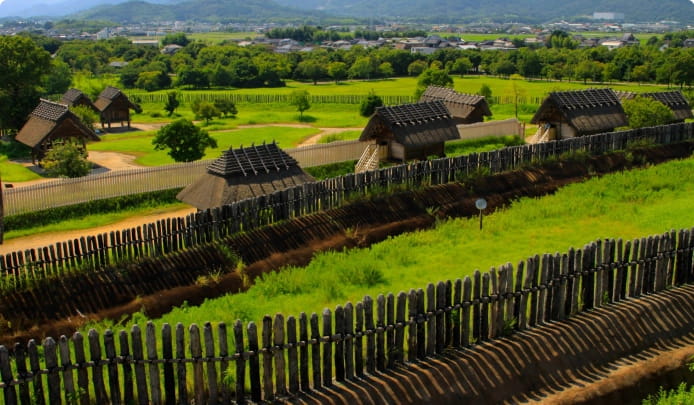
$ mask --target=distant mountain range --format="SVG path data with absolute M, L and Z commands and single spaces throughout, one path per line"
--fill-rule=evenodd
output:
M 694 24 L 694 4 L 689 0 L 577 0 L 571 1 L 541 0 L 487 0 L 483 2 L 475 0 L 244 0 L 149 0 L 145 1 L 107 0 L 4 0 L 0 5 L 0 17 L 14 16 L 25 17 L 36 16 L 81 18 L 110 20 L 116 22 L 144 22 L 156 20 L 255 21 L 270 20 L 305 20 L 325 18 L 329 16 L 447 23 L 460 23 L 478 21 L 515 21 L 523 23 L 539 23 L 558 19 L 591 16 L 595 12 L 610 12 L 623 13 L 627 22 L 649 22 L 665 20 L 673 20 L 688 24 Z
M 380 18 L 386 16 L 394 18 L 415 19 L 422 21 L 454 23 L 476 21 L 495 21 L 544 22 L 557 19 L 567 19 L 582 16 L 592 16 L 594 12 L 608 12 L 623 13 L 627 22 L 650 22 L 666 20 L 673 20 L 688 24 L 694 24 L 694 4 L 689 0 L 579 0 L 567 1 L 545 0 L 381 0 L 275 0 L 278 4 L 309 10 L 320 10 L 330 14 L 366 18 Z

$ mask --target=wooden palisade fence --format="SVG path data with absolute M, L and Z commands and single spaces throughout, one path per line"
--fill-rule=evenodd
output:
M 4 215 L 8 216 L 57 207 L 77 204 L 95 200 L 185 187 L 191 184 L 207 171 L 207 167 L 215 160 L 203 160 L 194 162 L 178 163 L 155 167 L 122 170 L 70 179 L 58 179 L 53 181 L 22 187 L 6 189 L 4 193 Z M 367 144 L 356 140 L 313 145 L 284 150 L 304 168 L 358 159 Z
M 5 405 L 24 404 L 98 403 L 129 404 L 209 404 L 269 400 L 299 394 L 347 380 L 356 380 L 395 367 L 404 362 L 423 362 L 452 348 L 464 348 L 551 321 L 566 319 L 580 312 L 694 282 L 694 232 L 693 228 L 628 241 L 605 239 L 565 253 L 537 255 L 519 263 L 515 268 L 510 263 L 485 273 L 475 272 L 472 277 L 429 284 L 426 288 L 371 298 L 309 315 L 264 317 L 261 325 L 236 321 L 229 332 L 226 325 L 205 323 L 203 327 L 164 324 L 159 331 L 149 322 L 143 331 L 137 324 L 129 331 L 80 334 L 42 341 L 43 356 L 39 355 L 39 344 L 35 340 L 9 348 L 0 345 L 0 384 Z
M 197 100 L 204 101 L 213 101 L 219 99 L 226 99 L 238 103 L 269 104 L 275 103 L 282 104 L 289 104 L 291 96 L 288 94 L 243 94 L 232 91 L 212 91 L 208 92 L 185 93 L 181 94 L 181 102 L 190 103 Z M 335 94 L 333 95 L 309 95 L 310 104 L 359 104 L 369 95 L 343 94 Z M 491 102 L 495 104 L 527 104 L 540 105 L 545 97 L 513 96 L 491 96 Z M 163 93 L 143 93 L 132 93 L 128 95 L 135 98 L 144 103 L 165 103 L 167 95 Z M 385 105 L 398 105 L 418 102 L 413 96 L 382 95 L 381 97 Z
M 344 176 L 307 184 L 217 208 L 198 212 L 184 217 L 170 218 L 134 228 L 70 240 L 45 247 L 14 252 L 0 256 L 0 280 L 5 288 L 22 288 L 37 277 L 56 276 L 79 269 L 98 269 L 115 261 L 164 254 L 210 242 L 241 231 L 247 231 L 276 222 L 338 207 L 351 198 L 391 187 L 445 184 L 481 172 L 493 174 L 515 169 L 532 162 L 537 162 L 566 153 L 584 152 L 595 154 L 626 149 L 630 142 L 646 139 L 656 144 L 668 144 L 694 139 L 694 123 L 686 123 L 621 132 L 601 134 L 539 144 L 521 145 L 483 153 L 420 162 Z

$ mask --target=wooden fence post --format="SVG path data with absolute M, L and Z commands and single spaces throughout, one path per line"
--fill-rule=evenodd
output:
M 173 339 L 171 326 L 167 323 L 164 323 L 162 327 L 162 357 L 165 361 L 163 368 L 165 405 L 175 405 L 176 401 L 176 396 L 175 392 L 176 384 L 174 374 L 174 369 L 173 362 L 174 358 L 173 351 Z M 110 391 L 114 391 L 112 387 Z
M 255 323 L 251 321 L 247 324 L 248 347 L 251 354 L 249 361 L 249 368 L 251 391 L 251 400 L 255 402 L 259 402 L 262 400 L 261 391 L 260 363 L 260 352 L 259 348 L 257 327 Z
M 149 363 L 149 378 L 151 398 L 152 404 L 161 404 L 161 395 L 159 367 L 157 363 L 157 352 L 156 337 L 154 325 L 151 321 L 148 321 L 146 327 L 146 332 L 145 343 L 147 351 L 147 359 Z
M 186 364 L 183 359 L 186 359 L 185 351 L 186 347 L 185 342 L 185 328 L 181 323 L 177 323 L 176 328 L 176 357 L 178 361 L 177 370 L 178 396 L 178 404 L 183 405 L 188 404 L 187 385 L 187 371 Z
M 332 386 L 333 371 L 332 364 L 333 359 L 332 356 L 332 318 L 331 311 L 327 308 L 323 310 L 322 317 L 322 327 L 323 353 L 322 376 L 323 384 L 328 387 Z
M 4 403 L 7 405 L 17 405 L 18 401 L 17 394 L 14 386 L 11 385 L 14 379 L 10 362 L 9 351 L 3 344 L 0 348 L 0 376 L 5 385 L 3 392 Z M 54 366 L 57 366 L 57 358 L 56 363 Z
M 345 380 L 345 353 L 344 348 L 345 340 L 344 309 L 338 305 L 335 310 L 335 349 L 334 354 L 335 376 L 336 381 L 340 381 L 341 382 Z
M 310 390 L 309 372 L 309 346 L 310 346 L 308 330 L 308 319 L 306 314 L 302 312 L 299 318 L 299 339 L 301 343 L 299 359 L 300 363 L 300 387 L 302 391 L 307 392 Z
M 262 385 L 263 387 L 263 400 L 268 401 L 272 400 L 274 396 L 272 362 L 273 358 L 272 351 L 272 318 L 267 314 L 263 319 L 262 335 L 263 373 Z
M 379 371 L 384 371 L 386 367 L 385 358 L 386 358 L 385 351 L 385 326 L 386 322 L 385 315 L 385 297 L 380 293 L 377 298 L 377 321 L 375 330 L 376 336 L 376 369 Z
M 116 350 L 115 345 L 115 337 L 113 332 L 109 329 L 104 332 L 104 343 L 106 355 L 106 359 L 108 363 L 109 390 L 110 394 L 111 402 L 117 404 L 121 403 L 120 386 L 119 381 Z
M 345 336 L 344 348 L 345 370 L 345 378 L 349 380 L 354 379 L 355 374 L 354 357 L 355 336 L 354 329 L 354 309 L 352 303 L 348 302 L 344 308 L 344 328 L 343 328 Z
M 299 369 L 297 331 L 296 318 L 290 315 L 287 319 L 286 325 L 288 353 L 287 357 L 288 363 L 288 372 L 289 376 L 288 380 L 289 386 L 289 393 L 296 394 L 299 392 Z
M 218 377 L 216 362 L 212 361 L 207 361 L 207 374 L 208 396 L 209 403 L 217 403 L 219 400 Z M 205 344 L 205 357 L 212 360 L 215 356 L 215 349 L 212 326 L 210 322 L 206 322 L 203 327 L 203 337 Z
M 273 338 L 272 343 L 275 373 L 275 391 L 276 395 L 286 395 L 286 371 L 284 347 L 285 334 L 284 327 L 284 318 L 282 314 L 278 313 L 275 316 L 272 331 Z
M 38 348 L 35 340 L 31 339 L 28 343 L 27 347 L 29 360 L 29 365 L 32 375 L 34 376 L 33 381 L 33 394 L 34 402 L 38 405 L 45 405 L 45 399 L 43 387 L 43 378 L 39 373 L 41 369 L 39 358 Z
M 189 343 L 190 347 L 190 354 L 193 361 L 193 384 L 196 403 L 204 404 L 206 400 L 206 393 L 204 387 L 204 374 L 202 360 L 202 349 L 199 326 L 194 323 L 189 326 L 189 335 L 190 339 Z

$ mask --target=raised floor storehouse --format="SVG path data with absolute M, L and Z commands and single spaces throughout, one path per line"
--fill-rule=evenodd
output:
M 547 140 L 569 138 L 573 137 L 614 131 L 615 128 L 628 125 L 628 121 L 618 97 L 612 89 L 592 89 L 576 91 L 554 92 L 550 93 L 530 122 L 539 126 L 538 132 Z
M 676 90 L 674 91 L 654 92 L 648 93 L 618 92 L 619 97 L 623 100 L 632 99 L 638 96 L 641 97 L 645 97 L 653 99 L 663 104 L 671 110 L 673 114 L 673 120 L 669 123 L 680 123 L 689 118 L 694 118 L 690 104 L 682 93 L 682 92 Z
M 448 110 L 442 101 L 423 102 L 389 107 L 378 107 L 360 136 L 360 141 L 374 141 L 388 150 L 386 155 L 388 159 L 404 161 L 414 159 L 426 159 L 429 155 L 444 156 L 444 142 L 460 138 L 458 130 Z
M 429 86 L 420 97 L 419 102 L 436 101 L 438 100 L 443 101 L 452 117 L 457 124 L 470 124 L 484 121 L 484 116 L 491 117 L 492 113 L 486 100 L 483 96 L 460 93 L 450 88 L 435 86 Z
M 116 88 L 108 86 L 102 91 L 94 104 L 100 112 L 100 121 L 103 128 L 106 124 L 110 128 L 112 122 L 120 122 L 122 127 L 124 122 L 127 122 L 128 128 L 130 127 L 130 109 L 136 109 L 136 106 L 128 99 L 126 95 Z
M 32 148 L 32 162 L 41 161 L 56 140 L 75 140 L 84 146 L 87 141 L 100 141 L 98 137 L 92 130 L 85 126 L 79 118 L 69 110 L 67 105 L 41 99 L 39 104 L 30 115 L 28 120 L 16 136 L 17 141 Z
M 200 210 L 222 206 L 246 199 L 268 194 L 288 188 L 315 181 L 316 180 L 302 170 L 295 159 L 282 150 L 274 143 L 227 150 L 222 156 L 209 165 L 205 174 L 180 192 L 177 196 L 179 200 L 194 206 Z
M 72 88 L 62 95 L 61 103 L 68 105 L 69 107 L 84 106 L 89 108 L 98 113 L 99 111 L 93 103 L 90 98 L 81 91 L 77 89 Z

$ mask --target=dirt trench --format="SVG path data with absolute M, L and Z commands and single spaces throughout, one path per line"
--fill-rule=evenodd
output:
M 589 177 L 633 167 L 635 162 L 659 163 L 668 160 L 690 156 L 694 148 L 694 143 L 679 144 L 633 151 L 634 159 L 629 159 L 623 154 L 610 154 L 564 162 L 555 161 L 544 165 L 492 176 L 471 179 L 465 184 L 454 183 L 361 200 L 340 208 L 297 219 L 226 239 L 224 243 L 240 254 L 247 265 L 245 281 L 237 272 L 228 273 L 217 281 L 202 285 L 190 283 L 190 278 L 160 279 L 151 284 L 160 288 L 156 293 L 143 293 L 134 286 L 130 286 L 131 299 L 122 295 L 118 303 L 109 306 L 109 293 L 99 290 L 98 282 L 92 283 L 90 289 L 82 289 L 77 298 L 70 295 L 75 293 L 71 286 L 60 289 L 55 286 L 51 292 L 52 298 L 69 302 L 73 300 L 90 301 L 86 294 L 96 294 L 102 305 L 92 311 L 77 311 L 29 316 L 18 312 L 15 319 L 8 318 L 13 312 L 26 310 L 31 301 L 26 299 L 15 305 L 16 311 L 0 311 L 13 326 L 0 335 L 0 344 L 10 345 L 18 341 L 71 334 L 87 322 L 104 319 L 119 319 L 123 316 L 142 310 L 153 319 L 186 301 L 192 305 L 197 305 L 205 299 L 246 290 L 257 276 L 288 265 L 300 266 L 308 264 L 315 253 L 326 250 L 368 246 L 386 239 L 390 236 L 430 227 L 437 221 L 428 208 L 437 207 L 435 215 L 442 218 L 471 216 L 476 215 L 475 201 L 481 194 L 487 198 L 490 209 L 501 207 L 520 197 L 546 195 L 569 183 L 582 181 Z M 190 269 L 199 273 L 206 269 Z

